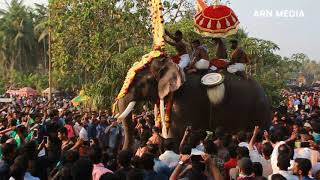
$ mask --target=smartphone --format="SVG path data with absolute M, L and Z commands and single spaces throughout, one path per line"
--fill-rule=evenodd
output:
M 47 136 L 45 136 L 43 137 L 44 143 L 47 143 L 48 142 L 48 138 L 50 137 Z
M 310 143 L 308 142 L 301 142 L 301 148 L 310 147 Z
M 187 130 L 190 131 L 192 130 L 192 126 L 187 126 Z
M 38 136 L 38 131 L 39 130 L 35 129 L 33 131 L 33 135 L 36 139 Z

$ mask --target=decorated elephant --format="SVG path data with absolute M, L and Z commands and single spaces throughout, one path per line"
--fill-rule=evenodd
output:
M 155 104 L 160 101 L 160 113 L 164 121 L 164 102 L 168 102 L 171 98 L 172 106 L 169 112 L 170 120 L 166 128 L 168 136 L 179 138 L 182 136 L 186 126 L 190 126 L 194 129 L 212 130 L 218 126 L 222 126 L 229 132 L 249 129 L 257 125 L 265 128 L 269 125 L 271 117 L 270 103 L 262 87 L 255 80 L 247 80 L 232 74 L 224 73 L 224 82 L 218 86 L 214 87 L 208 87 L 201 84 L 201 78 L 204 74 L 191 74 L 184 76 L 179 67 L 159 51 L 154 51 L 144 56 L 142 60 L 134 65 L 129 71 L 124 84 L 117 98 L 114 108 L 116 114 L 118 114 L 118 120 L 122 121 L 125 132 L 125 140 L 123 148 L 126 149 L 130 148 L 133 142 L 133 132 L 134 128 L 129 115 L 133 109 L 136 102 L 143 101 L 151 102 Z

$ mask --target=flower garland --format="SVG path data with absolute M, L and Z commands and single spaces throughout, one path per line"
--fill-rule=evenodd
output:
M 148 63 L 149 64 L 154 58 L 160 57 L 162 54 L 162 52 L 155 50 L 157 51 L 152 51 L 149 53 L 143 56 L 141 61 L 134 63 L 132 67 L 129 70 L 126 76 L 125 80 L 121 89 L 117 97 L 117 101 L 118 100 L 124 97 L 128 92 L 130 86 L 135 77 L 136 73 L 144 69 Z

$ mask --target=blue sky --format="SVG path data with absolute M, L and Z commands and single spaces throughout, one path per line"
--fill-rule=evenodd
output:
M 279 54 L 283 56 L 289 56 L 292 54 L 301 52 L 307 54 L 312 59 L 320 61 L 320 16 L 317 11 L 320 6 L 320 0 L 229 0 L 232 8 L 238 16 L 242 26 L 249 34 L 251 36 L 272 41 L 279 45 L 280 49 Z M 34 3 L 47 3 L 47 0 L 25 0 L 25 4 L 30 5 Z M 285 10 L 291 11 L 291 15 L 298 15 L 298 17 L 285 17 Z M 4 0 L 0 0 L 0 7 L 4 6 Z M 282 17 L 277 16 L 281 11 L 284 13 Z M 269 12 L 268 17 L 262 15 L 265 12 Z M 301 17 L 301 12 L 303 13 L 303 17 Z M 225 0 L 221 1 L 225 3 Z

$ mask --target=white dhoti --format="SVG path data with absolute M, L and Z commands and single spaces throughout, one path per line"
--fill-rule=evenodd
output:
M 234 63 L 236 64 L 229 65 L 227 69 L 228 72 L 231 73 L 235 73 L 239 71 L 245 71 L 245 64 L 241 63 Z
M 197 69 L 199 70 L 208 69 L 210 65 L 210 62 L 209 61 L 204 59 L 201 59 L 195 63 L 196 70 Z
M 178 66 L 182 69 L 186 68 L 189 64 L 190 63 L 190 59 L 189 54 L 184 54 L 180 56 L 180 60 L 178 65 L 180 65 Z

